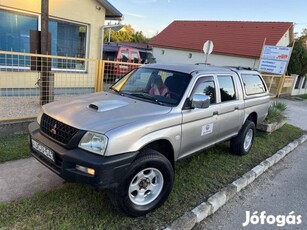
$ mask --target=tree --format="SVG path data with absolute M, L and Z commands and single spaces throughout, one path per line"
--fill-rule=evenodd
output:
M 305 76 L 307 73 L 307 51 L 306 49 L 307 35 L 305 35 L 301 37 L 296 41 L 295 42 L 292 53 L 289 63 L 287 71 L 288 71 L 288 74 L 297 74 L 300 76 Z M 289 45 L 293 47 L 293 43 Z
M 125 25 L 122 29 L 117 32 L 113 30 L 111 30 L 110 39 L 111 42 L 131 42 L 142 43 L 146 43 L 150 40 L 149 39 L 144 36 L 142 31 L 139 31 L 135 32 L 135 31 L 131 25 Z M 109 31 L 110 30 L 106 30 L 106 32 L 104 36 L 104 41 L 108 41 Z
M 142 31 L 137 31 L 133 36 L 131 41 L 137 43 L 148 43 L 148 42 L 150 39 L 144 36 Z

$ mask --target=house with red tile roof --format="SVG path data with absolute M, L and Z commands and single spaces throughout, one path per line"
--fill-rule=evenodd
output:
M 262 22 L 240 21 L 174 21 L 155 37 L 151 39 L 149 43 L 153 48 L 153 54 L 158 62 L 163 63 L 171 62 L 172 63 L 204 63 L 206 59 L 205 55 L 202 50 L 204 43 L 208 40 L 213 41 L 213 52 L 208 57 L 207 63 L 221 66 L 225 65 L 238 66 L 257 68 L 259 63 L 259 58 L 261 54 L 263 45 L 284 46 L 289 45 L 294 38 L 293 31 L 294 27 L 294 23 L 290 22 Z

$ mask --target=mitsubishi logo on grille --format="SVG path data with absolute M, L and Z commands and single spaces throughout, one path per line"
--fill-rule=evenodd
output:
M 57 124 L 54 124 L 51 129 L 50 132 L 55 135 L 57 134 L 57 129 L 56 131 L 57 127 Z

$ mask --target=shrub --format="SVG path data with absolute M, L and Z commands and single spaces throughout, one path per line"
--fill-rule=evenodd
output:
M 270 107 L 269 106 L 268 114 L 264 122 L 265 123 L 269 124 L 270 123 L 278 122 L 285 118 L 284 113 L 287 107 L 288 106 L 284 103 L 275 101 L 275 103 L 274 101 Z

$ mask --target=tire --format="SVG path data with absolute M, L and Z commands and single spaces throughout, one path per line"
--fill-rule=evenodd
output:
M 253 121 L 247 120 L 246 121 L 239 132 L 237 136 L 232 139 L 231 140 L 230 145 L 231 151 L 233 154 L 240 155 L 246 155 L 250 150 L 252 146 L 254 140 L 256 128 L 255 130 L 255 124 Z
M 168 159 L 158 152 L 151 149 L 146 149 L 141 154 L 131 165 L 129 171 L 118 187 L 110 191 L 109 192 L 109 196 L 116 209 L 127 216 L 136 217 L 142 216 L 160 207 L 167 199 L 172 189 L 174 181 L 174 171 L 172 166 Z

